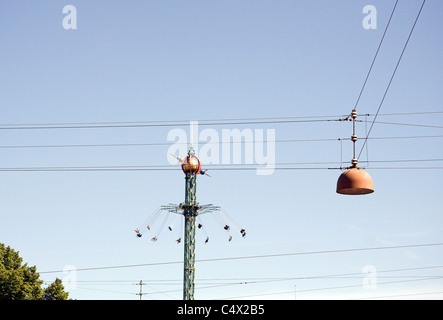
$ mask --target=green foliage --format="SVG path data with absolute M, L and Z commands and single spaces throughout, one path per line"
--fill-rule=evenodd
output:
M 56 278 L 56 280 L 50 285 L 45 289 L 42 296 L 43 300 L 67 300 L 68 298 L 68 293 L 64 292 L 64 288 L 60 279 Z
M 68 293 L 64 292 L 64 288 L 60 279 L 56 279 L 52 284 L 45 289 L 42 289 L 43 281 L 39 279 L 39 275 L 36 271 L 36 267 L 34 266 L 29 267 L 26 263 L 22 264 L 23 260 L 19 255 L 19 253 L 8 246 L 6 247 L 4 244 L 0 243 L 0 300 L 68 300 Z

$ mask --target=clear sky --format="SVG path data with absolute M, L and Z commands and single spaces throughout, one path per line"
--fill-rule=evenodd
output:
M 289 170 L 276 169 L 271 175 L 259 175 L 252 170 L 209 170 L 212 177 L 198 176 L 198 202 L 219 205 L 247 232 L 246 239 L 235 233 L 231 243 L 210 216 L 204 216 L 211 241 L 204 246 L 205 234 L 197 233 L 197 260 L 275 255 L 261 258 L 197 262 L 195 299 L 216 299 L 236 297 L 270 299 L 294 299 L 295 287 L 297 299 L 398 297 L 403 298 L 443 298 L 443 264 L 442 245 L 376 250 L 336 252 L 340 250 L 443 243 L 442 188 L 443 89 L 442 0 L 427 0 L 369 137 L 367 150 L 362 151 L 361 162 L 374 181 L 375 193 L 363 196 L 342 196 L 335 192 L 339 169 L 342 158 L 346 167 L 352 157 L 352 142 L 337 140 L 352 135 L 352 123 L 342 121 L 296 122 L 202 125 L 202 120 L 305 117 L 309 120 L 336 119 L 351 114 L 393 8 L 395 0 L 315 1 L 300 0 L 254 1 L 83 1 L 77 0 L 31 1 L 5 0 L 0 2 L 0 158 L 1 164 L 0 241 L 19 251 L 25 262 L 37 266 L 43 280 L 52 282 L 57 276 L 77 286 L 68 290 L 74 299 L 138 299 L 140 279 L 145 282 L 143 299 L 181 299 L 182 264 L 178 263 L 183 259 L 183 247 L 166 228 L 155 244 L 147 237 L 137 238 L 133 230 L 164 204 L 184 201 L 184 174 L 168 162 L 168 134 L 175 129 L 190 130 L 185 126 L 170 126 L 172 120 L 200 120 L 199 133 L 208 128 L 221 138 L 223 130 L 275 130 L 275 163 L 292 163 Z M 357 108 L 358 113 L 375 115 L 421 4 L 421 0 L 400 0 Z M 107 167 L 113 166 L 166 166 L 177 170 L 84 171 L 12 171 L 7 168 Z M 85 128 L 90 123 L 133 122 L 164 121 L 169 126 Z M 363 8 L 369 4 L 376 8 L 376 29 L 365 29 Z M 76 29 L 66 29 L 68 13 L 62 13 L 66 4 L 76 7 Z M 362 139 L 371 123 L 358 122 L 357 135 Z M 69 266 L 79 269 L 75 274 L 56 272 Z M 32 124 L 59 128 L 19 129 Z M 61 128 L 66 123 L 79 123 L 80 128 Z M 150 265 L 108 269 L 99 268 L 140 264 Z M 220 144 L 219 163 L 224 155 Z M 226 169 L 234 167 L 231 158 Z M 364 141 L 357 141 L 358 152 Z

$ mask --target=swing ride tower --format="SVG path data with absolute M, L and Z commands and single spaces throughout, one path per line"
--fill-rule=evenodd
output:
M 184 265 L 183 288 L 183 300 L 194 300 L 194 295 L 195 262 L 195 238 L 196 218 L 198 214 L 198 207 L 196 199 L 197 176 L 201 171 L 201 165 L 199 159 L 194 154 L 192 146 L 188 151 L 188 155 L 182 161 L 182 169 L 185 175 L 185 200 L 183 204 L 184 228 Z
M 156 232 L 150 240 L 156 243 L 167 219 L 167 215 L 162 214 L 167 213 L 183 216 L 184 220 L 184 228 L 182 228 L 183 233 L 176 241 L 177 244 L 183 243 L 184 249 L 183 291 L 183 300 L 194 300 L 195 260 L 196 234 L 196 229 L 202 229 L 206 236 L 204 243 L 207 244 L 209 239 L 203 226 L 200 216 L 209 213 L 221 224 L 223 230 L 229 234 L 228 242 L 232 241 L 231 226 L 240 231 L 241 236 L 245 238 L 246 234 L 246 230 L 238 226 L 227 214 L 221 207 L 210 204 L 199 205 L 196 198 L 197 175 L 207 175 L 206 170 L 202 170 L 200 161 L 195 155 L 192 143 L 186 157 L 182 158 L 171 154 L 180 162 L 182 171 L 185 175 L 185 198 L 184 202 L 177 204 L 170 203 L 162 206 L 149 217 L 147 222 L 135 230 L 137 237 L 141 238 L 144 232 Z M 153 224 L 161 215 L 165 218 L 158 231 L 154 231 Z M 218 212 L 225 218 L 226 222 L 222 223 L 216 217 Z M 173 223 L 168 226 L 169 231 L 173 231 Z

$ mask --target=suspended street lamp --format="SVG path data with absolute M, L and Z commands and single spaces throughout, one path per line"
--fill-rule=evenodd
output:
M 369 174 L 358 166 L 357 165 L 358 161 L 355 155 L 355 144 L 357 140 L 357 137 L 355 133 L 355 120 L 357 116 L 357 113 L 355 109 L 353 109 L 351 115 L 353 123 L 353 135 L 350 137 L 353 142 L 353 153 L 352 166 L 342 173 L 339 178 L 337 182 L 337 187 L 336 192 L 340 194 L 351 195 L 359 195 L 368 194 L 374 192 L 373 182 Z

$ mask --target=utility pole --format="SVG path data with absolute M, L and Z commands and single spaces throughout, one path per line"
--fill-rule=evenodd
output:
M 142 287 L 144 285 L 145 285 L 142 281 L 141 279 L 138 285 L 140 286 L 140 289 L 139 293 L 137 293 L 135 294 L 140 296 L 140 300 L 142 300 L 142 295 L 146 294 L 144 292 L 143 294 Z

